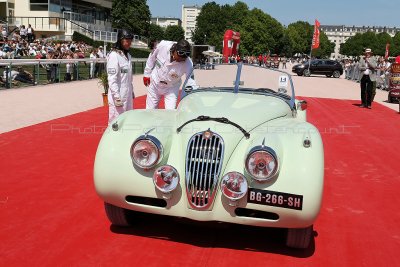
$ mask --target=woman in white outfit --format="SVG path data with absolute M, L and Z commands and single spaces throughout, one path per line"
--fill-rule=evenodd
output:
M 107 67 L 109 90 L 108 94 L 109 112 L 109 124 L 121 114 L 129 110 L 133 110 L 133 97 L 134 99 L 132 72 L 131 56 L 129 53 L 129 49 L 131 45 L 133 37 L 133 34 L 124 29 L 118 31 L 118 40 L 113 49 L 107 58 Z

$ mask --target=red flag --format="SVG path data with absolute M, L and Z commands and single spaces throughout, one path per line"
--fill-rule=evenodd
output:
M 385 59 L 388 59 L 389 55 L 389 51 L 390 45 L 389 43 L 386 44 Z
M 318 20 L 315 20 L 314 31 L 312 43 L 312 49 L 317 49 L 319 47 L 320 43 L 319 36 L 320 38 L 320 29 L 319 31 L 320 24 Z

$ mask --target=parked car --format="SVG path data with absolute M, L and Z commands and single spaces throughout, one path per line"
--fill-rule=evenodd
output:
M 295 91 L 290 74 L 278 70 L 239 64 L 230 65 L 216 65 L 214 72 L 207 72 L 197 69 L 192 70 L 196 81 L 188 80 L 184 83 L 181 100 L 176 110 L 134 110 L 123 113 L 113 121 L 103 134 L 96 153 L 94 168 L 94 182 L 97 193 L 104 202 L 106 215 L 113 225 L 129 226 L 131 222 L 130 211 L 182 217 L 198 221 L 215 221 L 255 226 L 283 228 L 287 229 L 286 245 L 296 248 L 307 248 L 313 238 L 313 225 L 320 211 L 324 179 L 324 154 L 322 141 L 318 130 L 306 120 L 307 102 L 295 100 Z
M 309 61 L 303 64 L 298 64 L 292 67 L 292 72 L 297 74 L 299 76 L 304 76 L 308 77 L 312 74 L 321 75 L 327 75 L 325 76 L 330 77 L 339 78 L 343 73 L 343 67 L 340 62 L 333 60 L 320 59 L 316 59 L 311 61 L 311 65 L 310 66 Z

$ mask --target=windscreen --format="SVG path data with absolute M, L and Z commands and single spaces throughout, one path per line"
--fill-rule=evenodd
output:
M 294 100 L 294 89 L 292 84 L 291 75 L 285 72 L 274 69 L 265 68 L 253 65 L 239 64 L 223 64 L 221 65 L 211 65 L 208 67 L 203 68 L 198 66 L 194 68 L 192 75 L 193 80 L 186 81 L 183 88 L 189 93 L 198 90 L 210 90 L 231 91 L 231 92 L 266 95 L 272 95 L 290 101 Z

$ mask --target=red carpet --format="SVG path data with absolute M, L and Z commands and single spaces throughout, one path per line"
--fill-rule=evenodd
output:
M 400 176 L 399 172 L 400 116 L 394 111 L 377 104 L 370 110 L 357 108 L 353 101 L 307 98 L 309 105 L 309 121 L 316 125 L 322 133 L 326 156 L 325 194 L 321 213 L 315 225 L 315 244 L 305 252 L 288 249 L 284 246 L 284 231 L 277 229 L 265 229 L 240 226 L 190 223 L 159 216 L 144 216 L 131 230 L 111 227 L 105 215 L 102 201 L 95 195 L 92 174 L 94 156 L 101 132 L 107 120 L 107 108 L 100 108 L 25 128 L 0 135 L 0 266 L 215 266 L 400 266 L 400 217 L 398 192 L 400 188 Z M 144 107 L 144 98 L 137 98 L 135 104 L 137 108 Z

